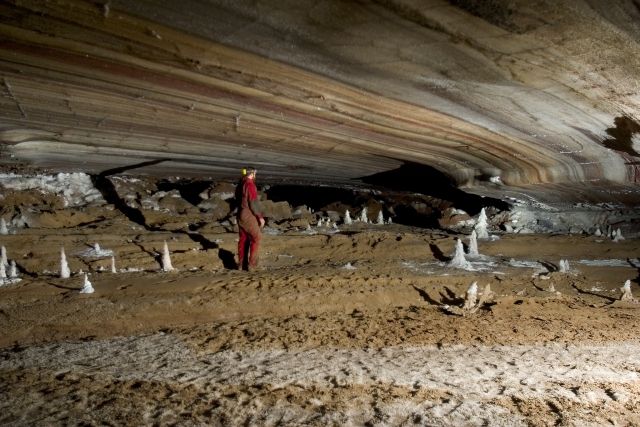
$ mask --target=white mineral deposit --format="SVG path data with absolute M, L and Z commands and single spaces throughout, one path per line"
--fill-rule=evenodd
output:
M 620 228 L 617 228 L 614 233 L 613 239 L 611 239 L 615 242 L 618 242 L 624 240 L 625 240 L 620 230 Z
M 70 271 L 67 261 L 66 256 L 64 249 L 64 247 L 61 247 L 60 254 L 60 278 L 65 278 L 63 279 L 69 278 L 71 274 Z
M 561 273 L 569 273 L 570 271 L 570 266 L 568 260 L 562 259 L 559 262 L 559 267 L 558 271 Z
M 352 221 L 349 210 L 346 210 L 344 218 L 344 223 L 345 225 L 349 225 L 352 224 Z
M 0 235 L 6 235 L 8 234 L 8 230 L 6 222 L 4 218 L 0 218 Z
M 174 269 L 172 265 L 172 264 L 169 251 L 168 246 L 166 241 L 164 241 L 163 251 L 162 258 L 162 270 L 166 272 L 173 271 Z
M 460 239 L 456 239 L 455 253 L 452 258 L 447 265 L 450 267 L 462 269 L 468 269 L 472 266 L 466 259 L 464 254 L 464 250 L 462 242 Z
M 469 240 L 468 249 L 468 255 L 473 256 L 478 256 L 479 254 L 478 248 L 476 231 L 474 229 L 471 233 Z
M 9 278 L 14 279 L 18 277 L 17 268 L 17 266 L 15 260 L 11 260 L 10 264 L 9 273 Z
M 94 289 L 91 283 L 88 279 L 88 275 L 86 273 L 82 276 L 84 277 L 83 282 L 83 286 L 81 290 L 78 292 L 87 294 L 91 293 L 94 293 Z
M 377 219 L 376 222 L 377 225 L 384 225 L 385 223 L 382 210 L 381 209 L 378 213 Z
M 474 227 L 474 231 L 476 231 L 477 239 L 485 239 L 489 238 L 487 227 L 488 227 L 487 220 L 486 211 L 485 213 L 485 208 L 482 208 L 477 221 Z
M 0 249 L 0 262 L 6 267 L 8 267 L 9 266 L 8 261 L 6 248 L 5 246 L 1 246 Z
M 464 304 L 462 308 L 465 310 L 469 310 L 473 309 L 476 305 L 477 301 L 477 290 L 478 290 L 476 281 L 474 281 L 469 287 L 466 292 Z
M 367 207 L 363 207 L 363 208 L 358 218 L 358 221 L 362 222 L 367 223 L 369 222 L 367 214 Z
M 631 289 L 631 282 L 630 280 L 626 280 L 622 288 L 620 289 L 622 294 L 620 300 L 623 301 L 630 301 L 634 303 L 635 299 L 632 294 Z

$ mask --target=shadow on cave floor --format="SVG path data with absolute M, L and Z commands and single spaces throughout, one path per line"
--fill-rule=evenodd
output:
M 483 197 L 465 192 L 457 188 L 453 180 L 432 167 L 412 162 L 406 162 L 397 169 L 359 178 L 362 182 L 397 191 L 419 193 L 451 202 L 454 207 L 465 211 L 472 216 L 478 214 L 483 207 L 494 207 L 500 210 L 506 210 L 510 208 L 509 204 L 501 200 L 489 197 Z
M 161 163 L 170 159 L 156 159 L 148 161 L 106 170 L 99 173 L 90 175 L 93 185 L 101 194 L 107 203 L 111 204 L 131 221 L 143 227 L 148 231 L 163 231 L 154 227 L 150 227 L 146 222 L 145 218 L 141 211 L 128 205 L 124 199 L 120 197 L 115 186 L 108 177 L 110 176 L 130 170 Z
M 155 227 L 147 224 L 145 216 L 139 209 L 129 206 L 123 198 L 119 195 L 115 186 L 109 178 L 110 176 L 134 169 L 158 164 L 171 159 L 156 159 L 148 161 L 106 170 L 97 174 L 91 174 L 91 180 L 94 186 L 101 194 L 107 203 L 111 204 L 120 212 L 131 221 L 141 226 L 146 230 L 152 232 L 170 232 L 183 234 L 190 238 L 193 242 L 200 244 L 203 250 L 215 249 L 219 249 L 219 246 L 202 235 L 188 230 L 166 230 L 160 227 Z

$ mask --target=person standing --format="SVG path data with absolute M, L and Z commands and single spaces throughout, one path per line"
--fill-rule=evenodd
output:
M 235 192 L 240 197 L 237 217 L 237 221 L 239 230 L 238 253 L 238 269 L 244 269 L 245 260 L 247 263 L 246 269 L 250 271 L 258 268 L 258 256 L 261 237 L 261 229 L 265 223 L 258 197 L 255 181 L 257 169 L 250 167 L 243 170 L 244 177 L 241 182 L 241 188 Z

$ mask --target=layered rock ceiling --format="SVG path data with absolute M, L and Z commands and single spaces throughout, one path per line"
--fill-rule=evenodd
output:
M 301 179 L 339 184 L 397 169 L 406 163 L 434 168 L 464 186 L 533 186 L 537 188 L 617 188 L 618 194 L 635 192 L 639 181 L 640 124 L 640 5 L 637 0 L 602 1 L 598 0 L 381 0 L 359 1 L 321 0 L 234 1 L 220 0 L 106 0 L 99 2 L 68 0 L 13 0 L 0 3 L 0 70 L 1 74 L 0 127 L 2 162 L 97 172 L 120 167 L 142 166 L 136 171 L 235 177 L 239 166 L 252 163 L 271 179 Z

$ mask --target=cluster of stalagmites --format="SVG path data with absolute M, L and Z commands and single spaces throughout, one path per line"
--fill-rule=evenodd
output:
M 21 280 L 18 276 L 17 266 L 14 259 L 9 262 L 5 246 L 0 246 L 0 286 L 2 285 L 16 283 Z
M 452 314 L 463 316 L 476 313 L 481 308 L 492 300 L 494 296 L 494 294 L 488 283 L 478 299 L 478 288 L 476 280 L 467 289 L 462 307 L 443 305 L 442 308 L 445 312 Z
M 343 221 L 343 225 L 350 225 L 355 222 L 359 222 L 367 224 L 374 224 L 378 225 L 391 224 L 392 220 L 390 216 L 385 222 L 384 215 L 381 208 L 379 211 L 375 222 L 372 222 L 368 217 L 368 207 L 363 207 L 359 215 L 355 221 L 351 217 L 350 211 L 346 209 Z
M 446 264 L 448 267 L 469 270 L 473 270 L 472 264 L 466 258 L 475 259 L 483 256 L 479 254 L 478 247 L 478 238 L 487 239 L 491 237 L 488 232 L 488 227 L 486 214 L 483 207 L 473 229 L 469 237 L 468 246 L 468 251 L 465 253 L 464 247 L 461 239 L 456 238 L 454 254 Z M 477 282 L 473 282 L 470 286 L 466 293 L 464 304 L 460 307 L 446 305 L 442 306 L 443 310 L 449 313 L 459 315 L 465 315 L 474 313 L 491 298 L 492 293 L 488 284 L 479 301 L 477 298 Z M 630 285 L 631 281 L 627 280 L 621 290 L 621 300 L 636 303 L 639 301 L 632 296 Z M 568 260 L 564 259 L 560 259 L 557 270 L 558 273 L 566 274 L 573 273 Z M 619 228 L 608 233 L 614 243 L 624 239 Z M 548 291 L 553 293 L 557 292 L 552 282 L 549 286 Z M 596 231 L 597 237 L 602 235 L 598 227 Z M 542 278 L 548 279 L 550 277 L 546 275 Z
M 465 254 L 463 243 L 460 239 L 456 239 L 455 251 L 447 266 L 462 269 L 471 270 L 472 266 L 467 257 L 471 259 L 483 257 L 479 254 L 478 245 L 478 239 L 489 239 L 488 224 L 484 207 L 480 213 L 478 218 L 469 237 L 468 250 Z M 444 306 L 445 311 L 460 315 L 474 313 L 493 296 L 489 284 L 485 288 L 478 301 L 477 282 L 473 282 L 467 290 L 463 307 Z M 17 266 L 14 259 L 8 262 L 6 248 L 2 245 L 1 250 L 0 275 L 0 285 L 15 283 L 19 281 Z M 344 213 L 343 225 L 350 225 L 356 222 L 372 224 L 368 217 L 367 207 L 363 207 L 356 220 L 352 219 L 349 210 Z M 161 261 L 161 269 L 165 272 L 174 271 L 171 260 L 167 242 L 164 240 Z M 60 250 L 60 278 L 67 279 L 71 277 L 71 273 L 63 246 Z M 82 286 L 80 293 L 93 293 L 94 289 L 86 273 L 81 271 L 77 274 L 83 277 Z M 630 282 L 628 279 L 622 289 L 621 301 L 638 302 L 631 294 Z M 319 218 L 315 226 L 338 230 L 337 222 L 329 218 Z M 91 249 L 93 256 L 99 256 L 110 255 L 111 251 L 101 249 L 96 242 Z M 624 239 L 619 228 L 606 233 L 615 243 Z M 561 259 L 558 265 L 558 273 L 571 273 L 568 260 Z M 374 224 L 381 225 L 391 223 L 391 217 L 386 222 L 381 209 Z M 0 218 L 0 235 L 10 234 L 4 218 Z M 111 255 L 111 273 L 117 273 L 115 257 Z M 595 236 L 602 236 L 602 232 L 597 227 Z M 549 287 L 549 292 L 556 292 L 552 283 Z M 349 264 L 343 268 L 351 269 L 355 268 Z M 309 224 L 307 231 L 313 232 Z
M 613 242 L 619 242 L 625 240 L 625 239 L 621 232 L 620 228 L 614 229 L 616 230 L 610 229 L 606 234 L 606 236 L 610 238 Z M 603 235 L 602 231 L 601 231 L 600 227 L 596 227 L 594 234 L 597 237 L 602 237 Z
M 0 246 L 0 286 L 19 282 L 21 280 L 18 276 L 18 270 L 15 260 L 8 261 L 7 252 L 5 246 Z M 69 279 L 72 275 L 71 271 L 68 264 L 64 247 L 60 247 L 60 263 L 59 277 L 62 279 Z M 162 271 L 167 272 L 176 270 L 172 265 L 168 246 L 166 241 L 164 241 L 162 257 L 161 259 Z M 93 293 L 94 289 L 91 282 L 89 281 L 88 274 L 80 270 L 77 274 L 82 277 L 82 287 L 79 293 Z M 115 256 L 110 256 L 110 272 L 116 274 L 117 270 L 115 262 Z M 101 249 L 98 243 L 95 243 L 92 250 L 99 254 L 102 253 L 109 253 L 112 251 L 105 251 Z

